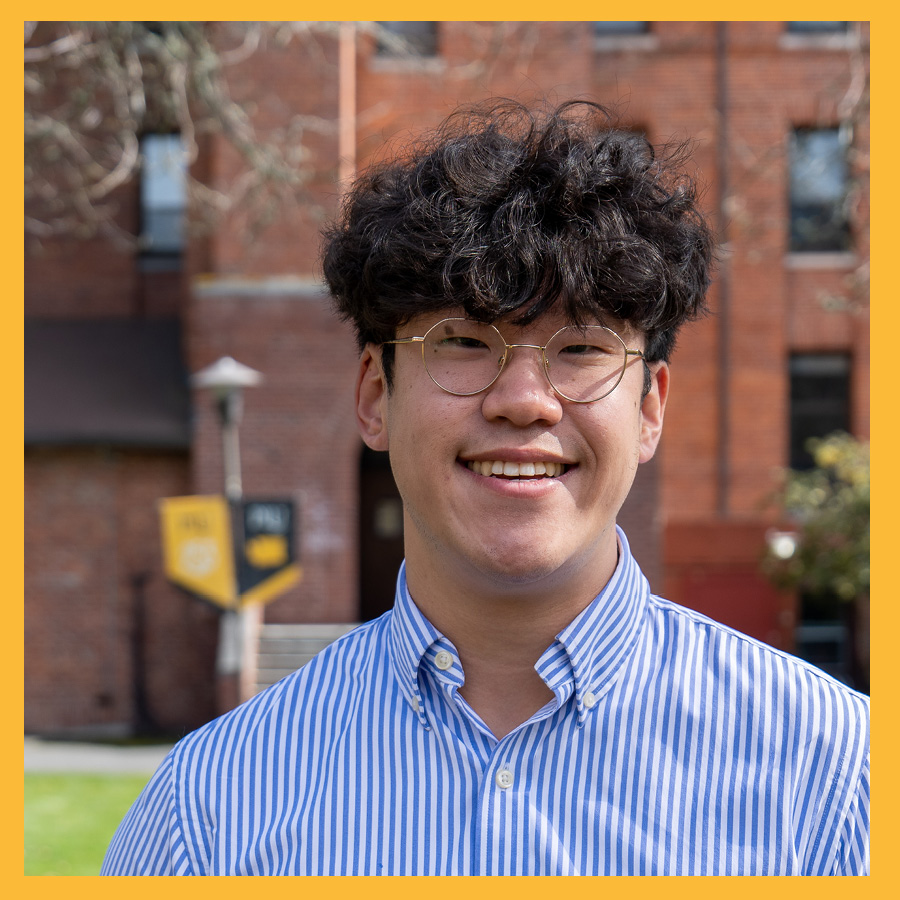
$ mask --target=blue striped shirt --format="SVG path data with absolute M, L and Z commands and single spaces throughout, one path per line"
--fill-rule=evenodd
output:
M 555 640 L 534 667 L 555 696 L 551 702 L 499 741 L 458 693 L 464 679 L 455 647 L 416 609 L 401 570 L 394 609 L 335 642 L 306 666 L 241 706 L 189 735 L 174 748 L 120 825 L 107 853 L 102 874 L 809 874 L 865 874 L 868 869 L 868 701 L 819 670 L 652 594 L 621 533 L 619 565 L 603 591 Z

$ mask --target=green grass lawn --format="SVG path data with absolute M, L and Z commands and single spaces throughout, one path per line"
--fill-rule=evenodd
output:
M 25 875 L 96 875 L 115 829 L 151 775 L 120 774 L 115 775 L 26 773 L 24 783 L 24 819 Z

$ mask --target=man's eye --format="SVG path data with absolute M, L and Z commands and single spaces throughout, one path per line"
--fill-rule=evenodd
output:
M 571 344 L 562 348 L 560 354 L 587 356 L 601 356 L 607 354 L 608 350 L 601 346 L 590 344 Z
M 438 348 L 451 350 L 458 349 L 472 349 L 474 350 L 487 349 L 487 345 L 478 338 L 467 336 L 449 336 L 441 339 L 438 343 Z

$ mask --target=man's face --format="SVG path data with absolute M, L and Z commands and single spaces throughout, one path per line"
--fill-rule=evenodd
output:
M 503 372 L 490 388 L 474 396 L 454 396 L 443 391 L 426 375 L 419 344 L 397 345 L 391 393 L 386 390 L 380 363 L 380 348 L 369 347 L 362 357 L 357 409 L 363 437 L 372 449 L 389 450 L 394 476 L 404 503 L 407 566 L 411 581 L 426 571 L 457 577 L 461 583 L 501 592 L 565 586 L 572 578 L 600 590 L 616 563 L 615 519 L 633 481 L 638 463 L 651 459 L 660 435 L 668 383 L 666 364 L 650 364 L 654 375 L 650 393 L 642 399 L 643 362 L 632 356 L 620 386 L 602 400 L 585 404 L 569 402 L 555 394 L 543 371 L 538 350 L 514 348 Z M 517 327 L 503 321 L 496 324 L 508 343 L 544 344 L 566 322 L 554 312 L 527 326 Z M 402 329 L 402 336 L 419 335 L 453 311 L 419 316 Z M 606 321 L 621 334 L 629 348 L 642 349 L 644 337 Z M 506 464 L 506 474 L 486 474 L 488 464 Z

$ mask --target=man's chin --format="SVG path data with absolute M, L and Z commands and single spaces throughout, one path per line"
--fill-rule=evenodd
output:
M 499 588 L 507 586 L 511 589 L 519 589 L 531 585 L 537 586 L 563 579 L 568 568 L 569 560 L 547 552 L 545 547 L 537 551 L 533 545 L 512 547 L 491 548 L 487 555 L 477 561 L 476 566 L 482 574 Z
M 498 593 L 510 592 L 519 594 L 536 593 L 545 596 L 551 592 L 560 592 L 565 595 L 601 590 L 615 568 L 618 554 L 614 526 L 603 534 L 612 538 L 589 546 L 553 545 L 544 533 L 538 540 L 495 542 L 487 545 L 477 555 L 469 557 L 469 563 L 484 581 L 484 586 Z

